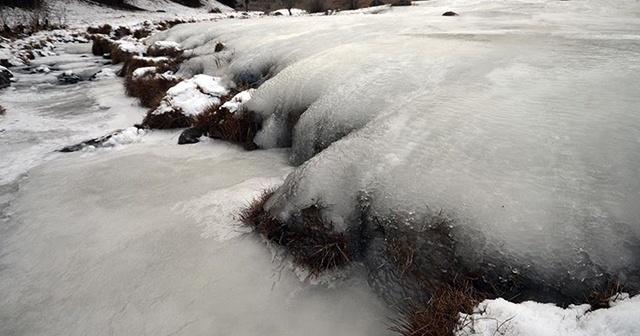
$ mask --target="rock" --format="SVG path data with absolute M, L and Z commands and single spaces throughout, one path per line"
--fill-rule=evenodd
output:
M 0 89 L 5 88 L 11 85 L 12 80 L 13 76 L 13 73 L 3 66 L 0 66 Z
M 191 127 L 193 128 L 188 128 L 186 129 L 180 134 L 178 142 L 179 145 L 188 144 L 198 143 L 200 138 L 203 134 L 201 130 Z
M 226 46 L 222 43 L 218 42 L 215 46 L 214 52 L 218 52 L 222 51 L 225 47 Z
M 61 74 L 57 77 L 60 84 L 64 84 L 66 85 L 71 84 L 75 84 L 83 80 L 83 78 L 78 75 L 75 74 L 71 71 L 66 71 Z
M 444 13 L 443 12 L 442 16 L 458 16 L 460 15 L 452 11 L 448 11 Z

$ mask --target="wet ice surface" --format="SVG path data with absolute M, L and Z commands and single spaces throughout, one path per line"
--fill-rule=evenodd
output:
M 247 106 L 263 118 L 263 127 L 254 141 L 264 148 L 292 146 L 291 163 L 300 164 L 266 206 L 283 221 L 307 206 L 318 205 L 338 230 L 360 224 L 361 208 L 367 207 L 368 215 L 381 218 L 401 217 L 428 218 L 441 211 L 455 226 L 458 252 L 471 269 L 477 265 L 496 265 L 496 272 L 503 275 L 515 274 L 563 291 L 575 300 L 608 275 L 621 278 L 633 288 L 640 288 L 640 119 L 640 83 L 640 26 L 638 1 L 431 1 L 370 16 L 295 18 L 181 25 L 151 39 L 175 41 L 198 54 L 179 70 L 185 74 L 198 69 L 235 81 L 263 82 Z M 215 43 L 225 42 L 228 53 L 212 53 Z M 441 17 L 448 9 L 462 14 L 458 17 Z M 203 69 L 202 63 L 222 65 Z
M 120 79 L 113 78 L 62 86 L 57 84 L 56 74 L 68 70 L 91 73 L 103 69 L 100 58 L 80 56 L 87 51 L 80 46 L 70 46 L 74 53 L 36 60 L 52 68 L 51 74 L 28 74 L 18 72 L 18 79 L 13 88 L 0 93 L 7 115 L 0 119 L 0 212 L 0 335 L 364 335 L 385 335 L 388 312 L 355 269 L 351 277 L 336 279 L 324 284 L 313 284 L 300 278 L 280 256 L 274 257 L 265 244 L 239 225 L 236 214 L 265 188 L 280 185 L 291 169 L 287 163 L 287 152 L 280 150 L 246 152 L 226 143 L 207 141 L 186 147 L 175 145 L 179 132 L 159 132 L 136 136 L 135 143 L 121 146 L 122 140 L 112 148 L 66 154 L 52 152 L 65 146 L 109 133 L 141 121 L 145 111 L 124 94 Z
M 384 335 L 387 311 L 359 277 L 333 282 L 331 288 L 302 282 L 287 267 L 272 263 L 272 254 L 252 235 L 240 235 L 236 231 L 242 231 L 233 216 L 265 187 L 280 183 L 290 169 L 286 162 L 286 152 L 277 150 L 246 152 L 224 143 L 206 142 L 190 146 L 176 146 L 173 133 L 157 133 L 146 136 L 143 143 L 108 152 L 76 153 L 31 171 L 9 210 L 11 218 L 0 238 L 0 335 L 67 335 L 71 334 L 118 335 Z M 212 206 L 202 208 L 203 201 Z

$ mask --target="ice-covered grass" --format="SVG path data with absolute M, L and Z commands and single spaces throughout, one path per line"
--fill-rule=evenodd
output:
M 363 218 L 404 218 L 400 224 L 416 230 L 436 214 L 445 214 L 454 228 L 455 254 L 470 273 L 489 274 L 490 282 L 506 278 L 533 288 L 525 296 L 565 303 L 583 300 L 588 291 L 618 277 L 624 280 L 631 291 L 640 289 L 640 259 L 636 253 L 640 242 L 640 174 L 638 100 L 639 22 L 636 2 L 589 0 L 568 2 L 539 0 L 531 1 L 429 1 L 371 16 L 272 18 L 242 22 L 183 24 L 149 39 L 175 41 L 195 55 L 178 72 L 186 74 L 202 71 L 230 82 L 262 83 L 246 107 L 256 112 L 263 126 L 254 141 L 263 148 L 292 146 L 291 162 L 301 165 L 265 205 L 269 212 L 284 223 L 307 207 L 318 206 L 337 232 L 363 225 Z M 223 53 L 211 52 L 219 41 L 228 45 Z M 461 14 L 456 17 L 442 17 L 449 9 Z

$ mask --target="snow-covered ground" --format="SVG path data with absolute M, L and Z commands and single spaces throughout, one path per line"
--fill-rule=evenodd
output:
M 379 14 L 323 17 L 271 17 L 180 25 L 147 41 L 174 41 L 194 56 L 179 71 L 188 78 L 202 69 L 228 87 L 238 79 L 263 82 L 246 105 L 263 117 L 264 127 L 256 140 L 265 150 L 248 153 L 214 140 L 184 147 L 175 146 L 178 132 L 140 132 L 130 126 L 141 121 L 144 111 L 122 93 L 121 80 L 110 75 L 117 67 L 107 65 L 99 81 L 60 86 L 55 77 L 64 71 L 87 75 L 105 68 L 100 58 L 89 56 L 89 44 L 67 44 L 33 61 L 34 75 L 18 69 L 13 87 L 0 91 L 0 104 L 8 109 L 0 122 L 0 335 L 66 335 L 70 334 L 165 335 L 383 335 L 390 310 L 367 287 L 360 264 L 321 282 L 307 280 L 240 227 L 235 215 L 264 188 L 283 185 L 267 207 L 282 219 L 321 200 L 325 214 L 340 229 L 354 224 L 363 200 L 375 216 L 404 215 L 418 219 L 442 211 L 455 222 L 466 263 L 507 265 L 504 270 L 559 287 L 569 296 L 596 282 L 602 273 L 622 276 L 637 288 L 640 269 L 640 120 L 637 112 L 640 107 L 640 3 L 630 0 L 432 1 L 405 8 L 385 8 L 359 12 Z M 559 307 L 533 302 L 515 304 L 499 299 L 482 302 L 473 315 L 462 317 L 460 335 L 640 335 L 640 300 L 636 297 L 617 300 L 610 309 L 587 312 L 588 306 Z M 88 24 L 134 25 L 148 18 L 103 8 L 89 18 L 67 0 L 70 25 L 80 28 Z M 109 148 L 70 154 L 53 153 L 55 149 L 117 130 L 122 129 Z M 172 12 L 173 5 L 165 3 L 167 13 L 146 13 L 149 19 L 172 16 L 199 18 L 202 12 Z M 212 54 L 218 42 L 227 44 L 224 52 Z M 448 9 L 460 13 L 459 17 L 440 17 Z M 136 6 L 151 6 L 152 1 L 139 1 Z

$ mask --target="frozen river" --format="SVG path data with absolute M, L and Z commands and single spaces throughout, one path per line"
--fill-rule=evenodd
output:
M 124 95 L 120 79 L 114 78 L 68 86 L 57 85 L 56 75 L 65 70 L 96 71 L 102 68 L 101 59 L 83 55 L 89 46 L 70 45 L 59 50 L 61 56 L 40 59 L 41 63 L 51 65 L 51 74 L 17 74 L 18 82 L 0 95 L 8 114 L 0 120 L 0 177 L 2 181 L 0 243 L 0 335 L 364 335 L 385 335 L 388 311 L 369 289 L 356 267 L 339 277 L 318 282 L 310 281 L 271 252 L 263 242 L 240 227 L 234 215 L 264 188 L 280 184 L 290 171 L 286 150 L 267 150 L 248 153 L 228 144 L 211 141 L 189 146 L 176 146 L 177 132 L 151 132 L 135 143 L 111 148 L 67 154 L 54 153 L 55 149 L 138 123 L 145 111 Z

